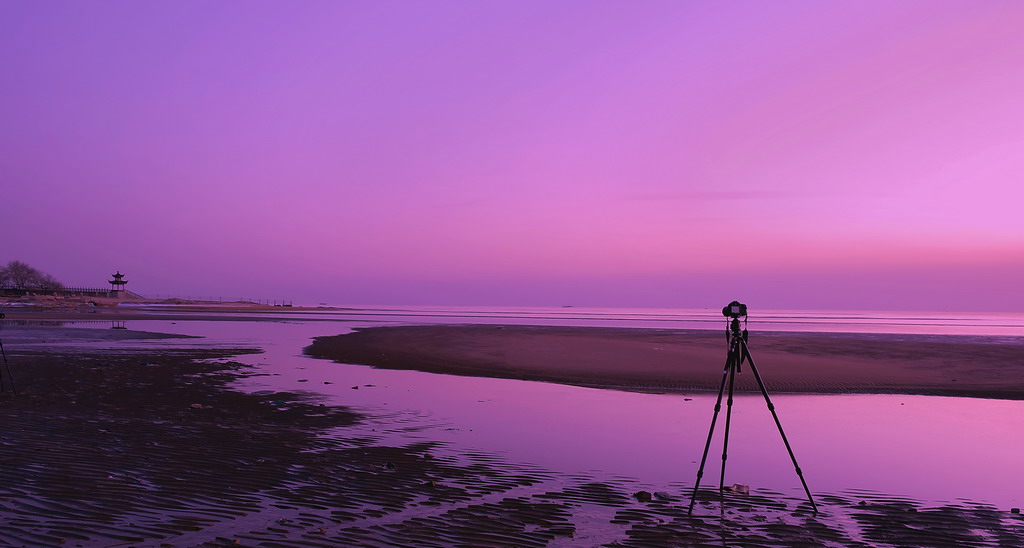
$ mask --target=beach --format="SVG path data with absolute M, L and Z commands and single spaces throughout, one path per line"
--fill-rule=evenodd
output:
M 721 385 L 727 349 L 726 338 L 722 332 L 578 327 L 463 325 L 433 325 L 370 328 L 339 336 L 317 338 L 306 351 L 315 357 L 387 368 L 412 369 L 462 375 L 485 376 L 567 383 L 594 387 L 677 392 L 717 390 Z M 870 335 L 811 333 L 772 333 L 750 335 L 747 347 L 769 390 L 788 393 L 892 393 L 1024 399 L 1024 345 L 1019 341 L 983 341 L 978 338 L 930 335 Z M 749 367 L 742 365 L 734 387 L 742 392 L 759 390 Z
M 693 480 L 689 471 L 670 483 L 648 484 L 613 471 L 560 471 L 490 452 L 454 447 L 395 415 L 379 415 L 338 402 L 379 391 L 369 384 L 345 386 L 330 400 L 318 394 L 308 371 L 291 390 L 241 391 L 238 383 L 274 372 L 258 366 L 261 347 L 226 346 L 154 329 L 131 330 L 7 324 L 2 333 L 18 391 L 0 394 L 0 471 L 0 544 L 90 546 L 138 545 L 419 546 L 992 546 L 1024 544 L 1024 519 L 1009 509 L 981 503 L 927 503 L 893 493 L 815 492 L 817 515 L 800 495 L 755 487 L 718 494 L 716 480 L 705 479 L 693 516 L 686 514 Z M 305 352 L 336 360 L 384 353 L 376 367 L 414 367 L 464 375 L 502 376 L 641 390 L 718 389 L 725 346 L 722 334 L 655 330 L 457 325 L 373 328 L 314 340 Z M 784 376 L 774 357 L 810 351 L 840 361 L 843 337 L 823 336 L 830 344 L 809 345 L 806 335 L 751 338 L 751 351 L 768 382 Z M 987 386 L 990 373 L 980 363 L 962 377 L 978 389 L 1011 391 L 1012 386 Z M 918 346 L 904 347 L 907 355 L 935 359 L 956 350 L 951 341 L 926 355 Z M 906 371 L 888 381 L 884 389 L 932 390 L 906 382 Z M 988 351 L 1003 360 L 1013 350 L 994 343 Z M 857 357 L 869 364 L 877 352 L 890 349 L 869 347 Z M 274 321 L 251 313 L 239 327 Z M 819 375 L 801 389 L 828 391 Z M 601 373 L 597 380 L 582 374 L 588 362 Z M 204 323 L 219 313 L 195 312 Z M 350 366 L 314 359 L 340 371 Z M 692 377 L 673 374 L 680 362 Z M 645 367 L 625 368 L 640 355 Z M 181 323 L 193 312 L 173 315 Z M 853 338 L 844 344 L 865 347 Z M 969 346 L 963 352 L 986 350 Z

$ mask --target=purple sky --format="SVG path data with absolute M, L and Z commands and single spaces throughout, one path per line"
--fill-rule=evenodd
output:
M 1021 311 L 1024 264 L 1024 4 L 1010 1 L 688 2 L 417 1 L 399 2 L 9 2 L 0 3 L 0 262 L 21 259 L 71 284 L 100 285 L 119 268 L 138 292 L 293 299 L 297 303 L 451 304 L 718 307 L 735 298 L 759 308 L 853 308 Z

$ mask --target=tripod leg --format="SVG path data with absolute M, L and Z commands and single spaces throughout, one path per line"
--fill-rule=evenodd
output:
M 724 491 L 724 482 L 731 424 L 731 416 L 733 405 L 734 384 L 736 372 L 742 355 L 737 344 L 730 352 L 733 356 L 733 362 L 734 366 L 731 371 L 729 377 L 729 382 L 726 418 L 723 447 L 719 492 Z
M 817 508 L 803 475 L 790 444 L 785 434 L 779 418 L 756 366 L 750 354 L 745 341 L 741 341 L 743 349 L 760 390 L 773 417 L 792 462 L 810 503 L 815 514 L 817 513 Z
M 734 357 L 731 351 L 727 357 L 726 364 L 724 369 L 722 378 L 707 439 L 698 471 L 687 514 L 691 514 L 695 503 L 695 499 L 704 470 L 717 418 L 721 409 L 721 403 L 727 379 L 730 373 L 733 369 L 733 361 Z
M 711 440 L 715 433 L 715 423 L 718 422 L 718 415 L 722 410 L 722 396 L 725 392 L 725 382 L 729 377 L 735 368 L 735 356 L 733 352 L 729 352 L 725 360 L 725 368 L 722 372 L 722 382 L 718 387 L 718 398 L 715 402 L 715 412 L 711 418 L 711 428 L 708 429 L 708 439 L 705 443 L 705 451 L 700 458 L 700 466 L 697 470 L 697 479 L 693 483 L 693 492 L 690 496 L 690 507 L 687 513 L 692 515 L 693 511 L 693 505 L 697 497 L 697 491 L 700 487 L 700 478 L 703 477 L 703 469 L 708 462 L 708 453 L 711 449 Z

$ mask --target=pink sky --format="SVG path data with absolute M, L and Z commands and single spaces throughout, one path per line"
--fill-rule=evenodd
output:
M 0 261 L 23 260 L 71 284 L 97 285 L 118 268 L 138 293 L 285 298 L 301 303 L 449 304 L 716 307 L 736 298 L 758 308 L 857 308 L 1020 311 L 1024 306 L 1024 216 L 1019 211 L 1024 189 L 1024 3 L 924 2 L 235 2 L 3 2 L 0 6 L 0 176 L 3 186 Z

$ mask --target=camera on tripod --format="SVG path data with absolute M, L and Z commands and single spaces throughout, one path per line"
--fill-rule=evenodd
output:
M 741 363 L 747 362 L 770 411 L 794 466 L 795 471 L 800 480 L 814 514 L 819 512 L 798 464 L 794 453 L 784 432 L 774 405 L 771 401 L 767 390 L 747 346 L 747 306 L 739 301 L 732 301 L 721 310 L 727 319 L 726 336 L 728 350 L 726 363 L 721 381 L 708 435 L 689 503 L 688 514 L 692 515 L 697 495 L 707 460 L 726 385 L 728 384 L 728 395 L 720 481 L 719 490 L 720 496 L 725 490 L 725 476 L 736 373 L 740 373 Z
M 736 319 L 747 316 L 747 306 L 737 301 L 732 301 L 723 308 L 722 312 L 725 317 Z

